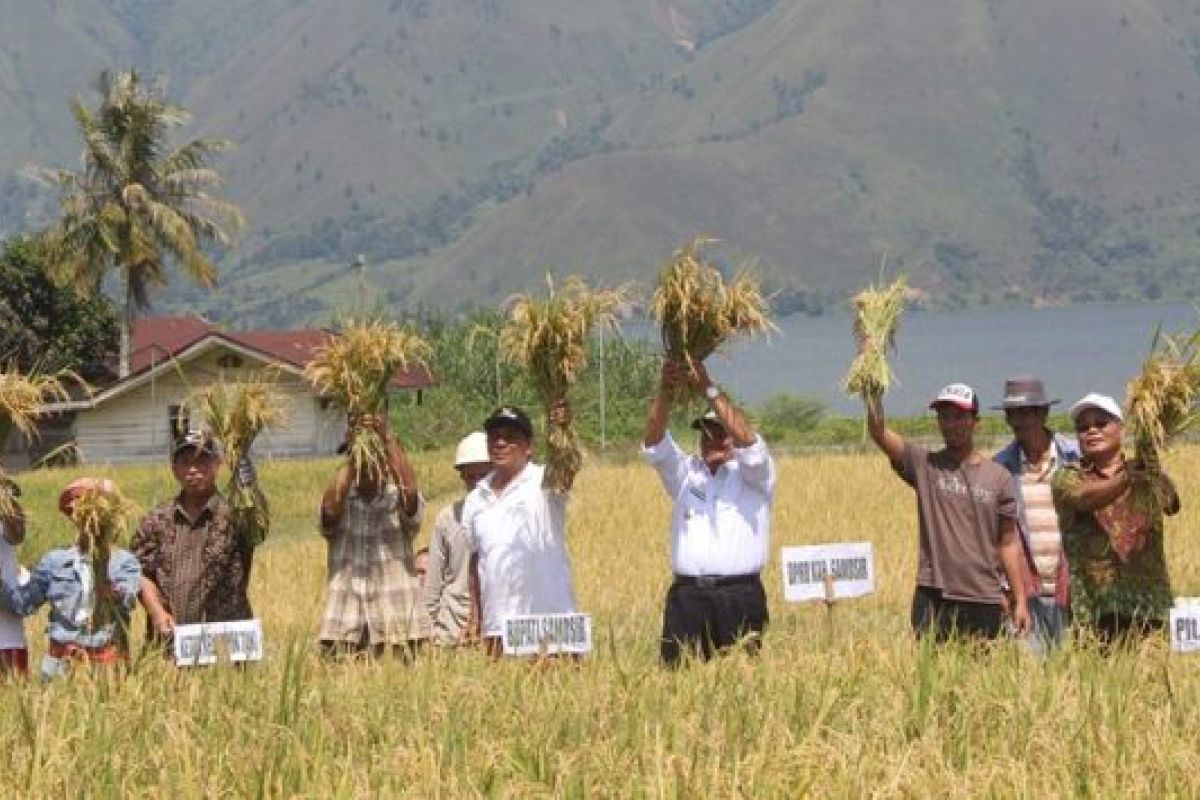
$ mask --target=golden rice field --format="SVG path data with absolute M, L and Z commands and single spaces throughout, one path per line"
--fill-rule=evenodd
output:
M 650 470 L 639 463 L 586 466 L 577 485 L 568 534 L 582 609 L 594 614 L 597 650 L 585 664 L 536 670 L 517 662 L 491 663 L 476 652 L 430 653 L 415 663 L 323 663 L 312 646 L 323 593 L 324 552 L 313 525 L 318 492 L 333 462 L 264 464 L 261 473 L 277 511 L 275 531 L 256 561 L 252 598 L 268 632 L 268 660 L 255 668 L 177 672 L 154 657 L 138 661 L 128 678 L 0 686 L 0 797 L 742 797 L 1195 796 L 1200 794 L 1200 658 L 1170 656 L 1162 642 L 1108 658 L 1080 646 L 1041 664 L 1010 643 L 985 652 L 920 647 L 908 636 L 907 611 L 915 560 L 915 512 L 910 492 L 876 455 L 782 458 L 773 546 L 868 538 L 876 543 L 879 594 L 835 607 L 831 628 L 823 607 L 783 605 L 777 563 L 766 572 L 773 619 L 761 658 L 734 657 L 668 674 L 657 666 L 657 635 L 668 576 L 667 504 Z M 1200 448 L 1172 456 L 1186 510 L 1169 524 L 1169 550 L 1177 594 L 1200 594 L 1198 511 L 1200 507 Z M 24 560 L 71 535 L 53 509 L 53 494 L 78 470 L 35 474 L 24 479 L 32 529 Z M 171 493 L 165 467 L 112 470 L 128 494 L 144 503 Z M 419 459 L 432 507 L 453 495 L 454 477 L 445 453 Z M 40 620 L 28 623 L 35 661 L 42 647 Z

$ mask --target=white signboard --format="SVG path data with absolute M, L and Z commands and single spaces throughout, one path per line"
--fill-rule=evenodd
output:
M 234 621 L 176 626 L 174 630 L 174 659 L 177 666 L 199 666 L 215 664 L 218 660 L 233 662 L 261 661 L 263 657 L 263 633 L 260 619 Z
M 1175 607 L 1170 610 L 1169 622 L 1171 645 L 1173 651 L 1184 653 L 1200 652 L 1200 598 L 1176 598 Z
M 825 575 L 832 575 L 833 600 L 865 596 L 873 593 L 875 588 L 872 544 L 868 542 L 789 547 L 782 548 L 782 575 L 785 601 L 792 602 L 826 600 Z
M 590 614 L 535 614 L 509 616 L 502 619 L 502 634 L 503 651 L 506 655 L 527 656 L 564 653 L 573 654 L 584 654 L 592 651 L 592 624 Z

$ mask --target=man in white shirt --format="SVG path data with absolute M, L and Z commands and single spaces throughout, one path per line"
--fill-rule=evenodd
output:
M 722 391 L 712 383 L 702 362 L 691 368 L 669 360 L 663 363 L 660 388 L 649 409 L 642 451 L 649 464 L 654 467 L 674 504 L 672 520 L 672 566 L 675 578 L 667 594 L 660 654 L 666 666 L 676 666 L 687 649 L 703 660 L 742 641 L 749 652 L 757 651 L 768 617 L 765 594 L 759 575 L 768 558 L 770 517 L 776 479 L 775 467 L 764 441 Z M 692 423 L 699 434 L 699 456 L 686 456 L 667 431 L 672 400 L 687 383 L 703 392 L 710 410 Z
M 25 536 L 25 519 L 23 510 L 17 499 L 21 494 L 17 485 L 0 471 L 0 491 L 7 494 L 9 502 L 7 513 L 0 513 L 0 579 L 13 586 L 22 583 L 22 570 L 17 559 L 17 551 Z M 28 658 L 22 618 L 12 613 L 0 604 L 0 681 L 7 675 L 25 676 L 28 672 Z
M 502 655 L 502 626 L 505 616 L 531 614 L 574 613 L 575 601 L 565 539 L 565 511 L 569 494 L 551 489 L 545 480 L 547 468 L 532 462 L 533 426 L 527 414 L 519 408 L 506 406 L 496 410 L 484 423 L 492 471 L 469 493 L 461 513 L 472 555 L 468 637 L 481 630 L 486 651 L 493 656 Z M 570 412 L 563 400 L 550 409 L 551 421 L 567 422 Z M 561 485 L 571 486 L 575 473 L 564 474 Z

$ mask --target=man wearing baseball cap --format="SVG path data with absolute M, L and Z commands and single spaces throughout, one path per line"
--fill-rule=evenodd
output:
M 881 395 L 865 397 L 869 433 L 903 480 L 916 491 L 919 523 L 919 553 L 916 584 L 910 621 L 917 636 L 931 635 L 940 642 L 955 634 L 989 640 L 999 635 L 1003 616 L 1003 572 L 1011 586 L 1021 586 L 1023 557 L 1017 526 L 1017 503 L 1011 474 L 974 448 L 974 434 L 979 418 L 979 400 L 972 387 L 958 383 L 945 386 L 930 403 L 945 447 L 931 452 L 887 427 Z M 1010 608 L 1011 625 L 1021 635 L 1031 628 L 1025 593 L 1017 591 Z
M 1071 596 L 1074 623 L 1080 628 L 1091 631 L 1105 644 L 1129 641 L 1162 630 L 1174 600 L 1164 554 L 1163 514 L 1172 515 L 1180 510 L 1179 498 L 1171 481 L 1153 456 L 1146 462 L 1125 459 L 1122 446 L 1124 431 L 1122 407 L 1111 397 L 1091 392 L 1070 407 L 1082 455 L 1080 463 L 1062 468 L 1053 478 L 1052 488 L 1073 579 Z M 1165 500 L 1162 513 L 1150 513 L 1134 505 L 1131 490 L 1139 483 L 1157 482 L 1160 495 Z
M 185 429 L 174 441 L 170 465 L 180 493 L 151 510 L 141 523 L 129 546 L 141 565 L 142 577 L 140 598 L 149 618 L 151 640 L 168 645 L 175 625 L 250 619 L 253 615 L 247 593 L 254 551 L 269 531 L 269 513 L 264 502 L 258 512 L 234 509 L 217 490 L 216 479 L 220 464 L 218 444 L 208 432 Z M 257 476 L 248 459 L 238 466 L 233 478 L 250 488 L 256 487 Z
M 663 363 L 659 390 L 650 405 L 642 447 L 647 462 L 655 469 L 673 505 L 671 528 L 671 564 L 674 577 L 666 597 L 659 654 L 664 664 L 674 668 L 688 652 L 703 660 L 741 643 L 750 652 L 757 651 L 769 616 L 760 574 L 769 556 L 769 528 L 776 476 L 774 464 L 764 441 L 729 398 L 712 382 L 702 361 L 691 367 L 668 359 Z M 698 433 L 698 456 L 688 456 L 669 434 L 668 425 L 672 401 L 688 384 L 705 397 L 710 408 L 691 424 Z
M 1063 641 L 1069 626 L 1069 572 L 1051 489 L 1052 476 L 1064 465 L 1078 463 L 1080 450 L 1075 440 L 1049 430 L 1047 423 L 1050 407 L 1060 401 L 1048 397 L 1042 379 L 1031 375 L 1019 375 L 1005 381 L 1003 400 L 995 409 L 1004 411 L 1006 421 L 1014 435 L 1013 441 L 995 455 L 994 460 L 1006 468 L 1016 479 L 1018 507 L 1017 521 L 1028 568 L 1024 588 L 1028 600 L 1033 628 L 1027 641 L 1034 652 L 1044 655 Z
M 462 639 L 469 614 L 470 553 L 463 521 L 464 496 L 441 509 L 435 518 L 424 589 L 424 603 L 432 622 L 434 644 L 453 648 Z M 467 494 L 491 471 L 486 433 L 475 430 L 461 440 L 456 449 L 454 466 Z
M 502 620 L 510 615 L 575 613 L 575 599 L 565 539 L 565 512 L 575 472 L 563 466 L 562 483 L 566 490 L 555 489 L 547 480 L 549 469 L 533 462 L 533 425 L 528 415 L 516 406 L 501 406 L 483 422 L 492 469 L 467 496 L 462 513 L 471 555 L 471 605 L 467 636 L 482 635 L 487 653 L 497 657 L 502 654 Z M 549 407 L 550 423 L 563 426 L 570 421 L 570 407 L 564 399 Z

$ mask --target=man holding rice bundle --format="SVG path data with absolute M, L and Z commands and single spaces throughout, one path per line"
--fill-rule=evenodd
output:
M 381 415 L 355 415 L 350 421 L 348 442 L 366 432 L 383 445 L 383 463 L 376 467 L 358 462 L 351 452 L 324 492 L 320 510 L 321 531 L 327 541 L 329 580 L 326 603 L 318 637 L 325 655 L 347 652 L 379 657 L 387 653 L 409 658 L 430 635 L 430 621 L 422 602 L 420 583 L 415 567 L 412 543 L 419 530 L 424 507 L 414 470 L 404 450 Z
M 917 636 L 933 635 L 938 642 L 955 635 L 984 639 L 995 639 L 1001 631 L 1004 595 L 1001 574 L 1006 575 L 1009 586 L 1021 587 L 1024 573 L 1023 554 L 1017 528 L 1017 506 L 1013 477 L 1002 467 L 975 449 L 974 434 L 979 418 L 979 401 L 973 389 L 963 384 L 947 384 L 931 402 L 945 447 L 932 453 L 887 427 L 881 393 L 864 393 L 869 434 L 903 480 L 915 489 L 918 506 L 919 548 L 917 583 L 912 605 L 911 624 Z M 1028 633 L 1031 624 L 1025 592 L 1017 591 L 1011 599 L 1011 623 L 1018 635 Z
M 534 429 L 530 418 L 521 408 L 506 406 L 497 409 L 483 424 L 492 470 L 468 495 L 462 512 L 471 551 L 471 604 L 468 636 L 482 635 L 487 653 L 498 658 L 502 653 L 503 618 L 510 615 L 575 613 L 576 608 L 570 565 L 565 543 L 565 512 L 579 460 L 561 464 L 556 474 L 532 461 Z M 548 409 L 548 423 L 564 428 L 571 424 L 571 411 L 565 399 L 554 402 Z
M 666 598 L 660 653 L 665 665 L 676 667 L 687 650 L 704 660 L 741 642 L 751 653 L 758 649 L 768 618 L 765 593 L 759 575 L 768 558 L 770 518 L 776 479 L 775 466 L 764 441 L 724 393 L 711 380 L 703 363 L 695 360 L 691 367 L 669 358 L 663 362 L 659 391 L 649 407 L 642 453 L 657 472 L 672 503 L 672 568 L 675 576 Z M 699 434 L 699 456 L 688 457 L 673 440 L 668 429 L 672 399 L 686 396 L 685 388 L 706 398 L 710 410 L 692 423 Z
M 244 620 L 254 617 L 247 592 L 255 548 L 264 540 L 271 521 L 265 503 L 255 508 L 234 508 L 217 489 L 216 480 L 221 458 L 216 440 L 206 432 L 194 430 L 184 432 L 174 443 L 171 466 L 180 490 L 176 497 L 159 505 L 144 518 L 130 545 L 143 571 L 141 600 L 149 619 L 151 641 L 169 646 L 175 625 Z M 256 491 L 256 472 L 247 458 L 235 469 L 233 478 L 248 491 Z
M 72 663 L 114 664 L 128 661 L 128 625 L 141 586 L 141 572 L 137 561 L 129 551 L 113 546 L 125 519 L 124 502 L 112 481 L 82 477 L 68 485 L 59 496 L 59 510 L 73 520 L 79 532 L 72 547 L 51 550 L 40 561 L 24 585 L 4 579 L 0 594 L 7 609 L 20 616 L 31 616 L 47 603 L 51 606 L 48 622 L 49 647 L 40 667 L 42 677 L 51 678 L 66 674 Z
M 1125 431 L 1123 410 L 1114 398 L 1092 392 L 1073 405 L 1069 413 L 1074 422 L 1083 460 L 1058 472 L 1051 485 L 1072 575 L 1072 608 L 1076 625 L 1095 634 L 1106 645 L 1160 632 L 1166 622 L 1173 599 L 1164 553 L 1163 516 L 1178 513 L 1181 504 L 1172 483 L 1153 458 L 1127 460 L 1121 447 Z M 1164 503 L 1156 514 L 1139 508 L 1133 497 L 1139 487 L 1153 486 L 1157 482 Z

